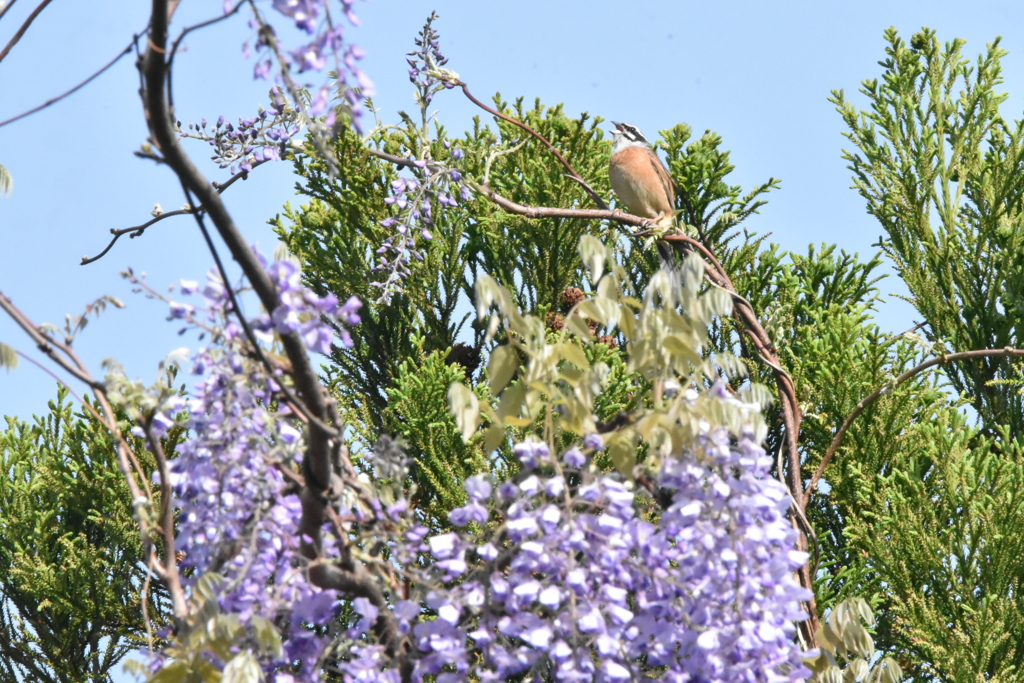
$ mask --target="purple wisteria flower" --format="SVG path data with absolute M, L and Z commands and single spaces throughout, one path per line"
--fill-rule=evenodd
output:
M 279 44 L 277 33 L 256 9 L 249 26 L 258 32 L 255 43 L 257 57 L 254 78 L 268 79 L 274 62 L 278 62 L 279 72 L 274 81 L 298 100 L 298 87 L 318 91 L 308 115 L 316 117 L 325 112 L 330 88 L 323 84 L 317 86 L 311 83 L 298 84 L 293 81 L 293 73 L 321 72 L 328 68 L 333 72 L 336 85 L 343 94 L 345 106 L 356 128 L 360 129 L 363 99 L 374 94 L 373 83 L 357 64 L 366 54 L 357 46 L 344 40 L 345 27 L 332 12 L 343 14 L 350 24 L 358 26 L 359 22 L 353 10 L 354 0 L 340 0 L 336 3 L 326 0 L 273 0 L 272 9 L 292 20 L 297 28 L 308 37 L 308 42 L 293 48 L 287 48 Z M 328 129 L 334 125 L 334 111 L 330 110 L 325 125 Z M 242 48 L 247 58 L 250 53 L 247 42 Z
M 403 282 L 411 273 L 410 266 L 413 261 L 424 261 L 424 256 L 418 240 L 433 240 L 434 204 L 443 207 L 458 207 L 457 194 L 467 199 L 470 195 L 459 171 L 431 159 L 412 161 L 413 177 L 401 177 L 391 183 L 391 195 L 385 201 L 397 211 L 380 223 L 393 232 L 376 251 L 380 259 L 373 271 L 386 274 L 385 280 L 371 283 L 382 291 L 378 303 L 389 304 L 394 295 L 403 291 Z M 445 140 L 444 146 L 452 160 L 460 159 L 463 153 Z
M 454 87 L 452 79 L 455 75 L 442 67 L 449 61 L 439 50 L 439 35 L 433 27 L 433 22 L 439 17 L 435 11 L 428 18 L 422 30 L 414 41 L 418 49 L 407 53 L 408 72 L 410 81 L 416 86 L 419 101 L 425 106 L 431 102 L 434 94 L 440 90 Z
M 318 589 L 306 579 L 299 551 L 301 504 L 297 494 L 288 492 L 282 469 L 302 461 L 303 437 L 286 413 L 270 411 L 281 379 L 245 353 L 247 341 L 239 328 L 228 316 L 232 306 L 224 281 L 212 270 L 202 291 L 208 324 L 203 325 L 220 343 L 199 350 L 193 357 L 193 373 L 201 376 L 191 394 L 187 426 L 193 436 L 178 446 L 177 455 L 169 463 L 178 516 L 178 546 L 185 551 L 181 566 L 195 570 L 194 579 L 211 570 L 225 578 L 219 600 L 222 611 L 237 614 L 245 625 L 256 614 L 282 627 L 283 659 L 262 662 L 267 673 L 288 662 L 302 662 L 297 680 L 309 680 L 318 676 L 316 663 L 331 640 L 307 626 L 331 624 L 340 608 L 337 593 Z M 266 333 L 298 331 L 313 351 L 328 352 L 338 330 L 346 344 L 348 325 L 358 323 L 359 300 L 353 298 L 341 306 L 334 295 L 319 296 L 301 285 L 298 268 L 289 261 L 279 261 L 266 266 L 281 303 L 271 314 L 251 321 L 252 326 Z M 183 402 L 168 400 L 151 422 L 158 433 L 166 433 L 167 420 L 184 407 Z M 183 281 L 182 294 L 198 291 L 198 283 Z M 173 317 L 182 305 L 171 302 Z M 194 321 L 194 307 L 188 318 Z
M 250 171 L 256 166 L 266 161 L 280 160 L 287 155 L 292 141 L 303 129 L 295 112 L 286 106 L 286 102 L 277 88 L 270 91 L 271 103 L 270 109 L 259 108 L 256 117 L 240 119 L 235 125 L 221 117 L 212 124 L 205 118 L 198 123 L 189 122 L 184 130 L 178 125 L 179 136 L 189 138 L 207 142 L 213 149 L 212 159 L 221 168 L 230 168 L 231 174 Z
M 800 681 L 810 675 L 794 637 L 794 622 L 806 618 L 800 603 L 811 596 L 793 577 L 808 556 L 797 549 L 798 535 L 785 516 L 790 501 L 784 486 L 770 476 L 771 460 L 748 430 L 732 436 L 726 428 L 707 426 L 690 448 L 666 458 L 657 472 L 655 485 L 671 497 L 655 525 L 643 513 L 647 506 L 626 481 L 587 466 L 581 449 L 574 447 L 555 459 L 543 442 L 528 439 L 514 449 L 524 467 L 518 476 L 495 489 L 485 476 L 470 477 L 465 485 L 470 503 L 450 513 L 456 531 L 425 538 L 426 529 L 416 528 L 391 543 L 393 557 L 411 567 L 431 559 L 423 584 L 431 586 L 419 602 L 396 602 L 394 613 L 414 646 L 414 681 L 431 674 L 439 681 L 505 681 L 514 676 L 539 681 L 632 681 L 650 678 L 680 682 Z M 348 680 L 398 680 L 376 646 L 352 649 L 353 659 L 340 665 Z M 567 487 L 562 461 L 581 477 Z M 492 509 L 502 522 L 497 528 L 486 528 Z M 592 449 L 604 445 L 592 434 L 584 446 Z M 708 391 L 705 400 L 728 400 Z M 370 635 L 358 627 L 352 637 Z
M 410 159 L 407 166 L 411 175 L 395 179 L 391 185 L 391 195 L 384 201 L 398 210 L 380 224 L 393 232 L 377 251 L 381 259 L 373 270 L 385 274 L 385 280 L 371 283 L 382 291 L 377 303 L 390 304 L 394 295 L 403 291 L 403 282 L 411 273 L 411 262 L 425 260 L 418 241 L 433 239 L 435 205 L 441 208 L 458 206 L 458 197 L 467 202 L 472 196 L 460 170 L 451 166 L 463 158 L 464 152 L 445 139 L 443 145 L 447 159 L 435 159 L 430 151 L 432 141 L 427 138 L 428 123 L 427 108 L 436 92 L 451 87 L 457 75 L 443 68 L 447 60 L 439 51 L 439 36 L 431 25 L 438 16 L 433 12 L 415 41 L 419 49 L 408 54 L 409 76 L 414 85 L 423 123 L 419 133 L 422 138 L 423 159 Z

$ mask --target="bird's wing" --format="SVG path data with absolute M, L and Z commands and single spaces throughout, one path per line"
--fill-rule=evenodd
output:
M 674 191 L 675 183 L 664 164 L 654 150 L 648 149 L 648 155 L 650 162 L 662 184 L 664 190 L 669 199 L 670 206 L 675 207 L 675 193 Z

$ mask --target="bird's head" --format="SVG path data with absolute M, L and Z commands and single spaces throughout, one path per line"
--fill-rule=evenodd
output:
M 642 146 L 649 147 L 650 144 L 640 130 L 634 125 L 627 123 L 613 122 L 612 122 L 616 129 L 612 131 L 614 149 L 617 150 L 632 146 Z

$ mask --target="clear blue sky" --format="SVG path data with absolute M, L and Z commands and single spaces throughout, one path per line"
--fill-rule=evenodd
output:
M 884 29 L 893 24 L 907 37 L 923 25 L 938 29 L 940 39 L 966 38 L 968 55 L 978 54 L 995 35 L 1004 36 L 1008 117 L 1019 117 L 1024 94 L 1024 6 L 1018 2 L 714 2 L 520 2 L 377 0 L 356 6 L 363 25 L 348 35 L 369 53 L 363 65 L 378 87 L 377 103 L 389 118 L 400 108 L 414 108 L 403 56 L 430 10 L 439 10 L 443 52 L 477 95 L 525 96 L 637 125 L 649 135 L 679 122 L 721 133 L 737 167 L 734 180 L 748 187 L 771 176 L 782 178 L 782 188 L 748 225 L 792 251 L 826 240 L 866 256 L 881 232 L 854 191 L 840 156 L 842 122 L 826 99 L 833 87 L 855 92 L 861 80 L 879 75 Z M 127 58 L 80 93 L 38 115 L 0 129 L 0 161 L 14 176 L 14 194 L 0 199 L 0 290 L 37 321 L 58 323 L 104 293 L 116 295 L 129 305 L 90 324 L 75 346 L 99 377 L 101 359 L 116 356 L 131 376 L 153 381 L 158 360 L 189 341 L 177 337 L 162 305 L 132 294 L 117 273 L 129 264 L 160 288 L 181 278 L 200 278 L 212 263 L 190 218 L 165 220 L 140 239 L 123 239 L 107 257 L 91 266 L 78 266 L 82 254 L 96 254 L 108 241 L 108 230 L 144 223 L 155 201 L 170 210 L 184 201 L 171 172 L 131 156 L 145 136 L 133 58 Z M 111 58 L 146 24 L 146 2 L 120 0 L 92 3 L 54 0 L 0 67 L 0 121 L 69 88 Z M 254 83 L 239 48 L 251 33 L 241 16 L 192 37 L 175 73 L 179 119 L 250 116 L 266 98 L 266 83 Z M 250 239 L 272 251 L 274 237 L 265 223 L 295 194 L 288 164 L 266 165 L 227 193 L 227 203 Z M 0 414 L 29 415 L 43 410 L 55 391 L 52 379 L 25 363 L 16 372 L 0 372 Z M 476 112 L 453 90 L 433 102 L 450 131 L 462 131 Z M 222 1 L 184 1 L 175 20 L 178 27 L 218 14 Z M 878 317 L 885 328 L 898 332 L 910 325 L 912 310 L 892 299 Z M 0 23 L 2 45 L 37 2 L 21 0 Z M 0 320 L 0 340 L 40 356 L 6 318 Z M 885 293 L 899 289 L 892 278 L 881 285 Z M 194 146 L 195 158 L 206 157 L 202 145 Z M 211 179 L 228 177 L 211 166 Z

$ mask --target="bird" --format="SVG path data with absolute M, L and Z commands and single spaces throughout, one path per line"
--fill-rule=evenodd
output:
M 639 129 L 631 124 L 612 121 L 616 128 L 612 133 L 613 145 L 609 171 L 611 184 L 618 199 L 631 214 L 650 219 L 659 227 L 670 227 L 674 221 L 675 201 L 674 183 L 665 166 Z

